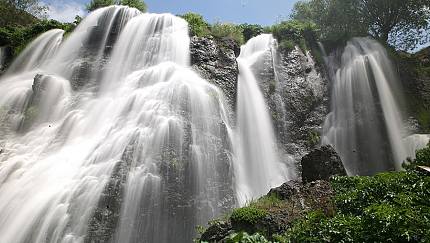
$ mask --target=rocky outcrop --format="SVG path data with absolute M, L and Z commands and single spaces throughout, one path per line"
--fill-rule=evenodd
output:
M 0 47 L 0 75 L 2 75 L 6 70 L 6 69 L 12 60 L 13 56 L 13 52 L 12 48 L 11 48 L 7 46 L 3 47 Z
M 420 126 L 414 126 L 412 130 L 413 133 L 425 133 L 430 131 L 429 123 L 427 122 L 430 109 L 430 47 L 428 47 L 415 54 L 403 53 L 399 53 L 395 58 L 395 63 L 403 86 L 403 90 L 405 94 L 408 107 L 409 115 L 415 117 L 418 121 Z
M 199 239 L 206 242 L 226 242 L 226 238 L 233 233 L 244 231 L 251 234 L 258 232 L 262 232 L 269 240 L 274 235 L 284 233 L 294 221 L 303 218 L 309 211 L 320 211 L 328 215 L 334 215 L 334 207 L 332 199 L 334 192 L 329 182 L 325 181 L 316 181 L 305 184 L 295 181 L 290 181 L 277 188 L 272 189 L 266 196 L 258 200 L 248 207 L 243 208 L 240 210 L 260 210 L 264 212 L 265 216 L 256 221 L 252 221 L 233 222 L 231 217 L 226 220 L 221 220 L 212 222 Z
M 234 40 L 228 39 L 215 39 L 211 37 L 197 37 L 195 36 L 191 38 L 190 48 L 192 68 L 200 74 L 204 78 L 222 90 L 232 108 L 236 107 L 235 106 L 237 90 L 238 68 L 236 57 L 239 55 L 240 49 L 239 45 Z
M 273 50 L 267 53 L 262 63 L 256 63 L 254 67 L 255 73 L 259 80 L 261 81 L 260 86 L 267 100 L 274 124 L 277 137 L 286 152 L 293 155 L 297 161 L 312 148 L 319 144 L 319 137 L 325 117 L 328 112 L 328 81 L 323 73 L 319 69 L 312 56 L 309 52 L 305 53 L 297 47 L 289 52 L 283 51 L 277 52 Z
M 345 167 L 344 169 L 341 159 L 331 145 L 327 145 L 319 148 L 315 149 L 308 154 L 302 158 L 301 162 L 302 174 L 302 181 L 305 183 L 314 181 L 319 180 L 329 180 L 330 177 L 335 176 L 342 176 L 346 175 Z

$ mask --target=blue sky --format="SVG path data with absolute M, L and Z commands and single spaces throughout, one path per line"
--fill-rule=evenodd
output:
M 297 0 L 146 0 L 150 12 L 155 13 L 165 13 L 182 14 L 188 12 L 195 12 L 204 16 L 207 21 L 212 23 L 218 21 L 236 23 L 248 23 L 266 25 L 270 25 L 288 17 L 294 4 Z M 85 5 L 90 0 L 41 0 L 51 6 L 50 7 L 49 17 L 62 21 L 72 21 L 76 15 L 85 15 L 86 13 L 84 9 Z

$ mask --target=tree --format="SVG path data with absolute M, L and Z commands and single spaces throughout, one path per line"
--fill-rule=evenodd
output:
M 86 9 L 90 12 L 99 8 L 106 7 L 112 5 L 114 5 L 116 3 L 115 0 L 93 0 L 88 4 L 86 5 Z
M 401 48 L 402 49 L 412 49 L 416 47 L 425 32 L 430 26 L 429 22 L 430 20 L 430 0 L 360 0 L 358 9 L 369 27 L 369 33 L 376 38 Z
M 263 27 L 259 25 L 255 24 L 249 24 L 245 23 L 238 26 L 242 29 L 242 31 L 245 42 L 252 38 L 261 34 L 264 32 Z
M 24 11 L 31 14 L 36 17 L 39 18 L 45 18 L 47 17 L 47 13 L 49 9 L 48 6 L 44 5 L 40 0 L 0 0 L 1 1 L 5 2 L 15 7 L 16 9 Z
M 204 37 L 210 34 L 210 27 L 208 23 L 204 20 L 203 16 L 200 15 L 195 13 L 190 12 L 180 16 L 179 16 L 187 21 L 189 26 L 190 34 L 194 36 Z
M 388 44 L 404 50 L 413 49 L 425 36 L 425 31 L 429 29 L 430 25 L 430 0 L 313 0 L 309 1 L 301 1 L 296 3 L 291 17 L 294 19 L 304 21 L 311 21 L 318 25 L 321 30 L 321 37 L 324 39 L 340 39 L 355 36 L 370 35 Z
M 146 3 L 142 0 L 93 0 L 88 4 L 86 5 L 86 9 L 90 12 L 99 8 L 105 7 L 113 5 L 123 5 L 135 8 L 141 11 L 142 12 L 146 12 L 147 8 Z
M 147 10 L 147 6 L 144 1 L 140 0 L 121 0 L 119 4 L 122 5 L 124 5 L 135 8 L 141 11 L 142 12 L 146 12 Z

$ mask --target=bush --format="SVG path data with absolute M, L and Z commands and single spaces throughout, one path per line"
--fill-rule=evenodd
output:
M 227 238 L 225 242 L 228 243 L 269 243 L 269 241 L 262 235 L 258 233 L 251 235 L 250 235 L 245 232 L 241 232 L 239 233 L 235 233 L 231 235 Z
M 257 223 L 261 220 L 267 216 L 267 212 L 264 210 L 257 208 L 253 206 L 248 206 L 250 207 L 239 208 L 234 210 L 231 215 L 230 218 L 233 224 L 234 223 L 252 225 L 253 225 Z
M 214 37 L 219 38 L 227 38 L 232 39 L 239 43 L 239 44 L 243 44 L 244 42 L 244 35 L 243 37 L 242 31 L 240 27 L 233 24 L 227 23 L 215 23 L 215 24 L 211 26 L 211 33 Z
M 430 166 L 430 142 L 425 148 L 421 149 L 416 152 L 416 157 L 413 161 L 409 159 L 402 165 L 403 167 L 404 168 L 408 170 L 415 170 L 417 166 Z
M 140 0 L 93 0 L 85 6 L 88 12 L 94 11 L 95 10 L 99 8 L 105 7 L 117 4 L 118 5 L 123 5 L 135 8 L 141 11 L 142 12 L 146 12 L 147 10 L 147 6 L 144 1 Z
M 315 34 L 317 30 L 315 25 L 311 23 L 307 22 L 302 22 L 295 20 L 288 21 L 284 21 L 271 27 L 270 30 L 275 38 L 278 40 L 281 49 L 288 51 L 292 50 L 297 44 L 302 50 L 306 50 L 310 49 L 310 44 L 315 42 L 316 38 L 316 34 Z
M 190 12 L 178 17 L 181 17 L 187 21 L 189 26 L 190 35 L 194 36 L 203 37 L 210 35 L 209 24 L 204 20 L 203 16 L 199 15 L 200 14 L 192 13 Z
M 337 214 L 333 217 L 328 217 L 319 212 L 312 212 L 304 219 L 298 221 L 283 235 L 278 238 L 283 242 L 379 242 L 383 241 L 392 242 L 430 242 L 430 204 L 428 200 L 430 196 L 430 177 L 411 171 L 406 172 L 384 173 L 371 177 L 336 177 L 331 182 L 336 194 L 334 199 L 337 209 Z
M 247 23 L 239 25 L 239 27 L 242 31 L 242 33 L 245 42 L 252 38 L 264 33 L 264 30 L 262 26 L 255 24 L 245 24 Z
M 31 25 L 25 27 L 23 26 L 0 27 L 0 46 L 9 46 L 13 48 L 13 53 L 16 57 L 31 41 L 41 34 L 49 30 L 54 29 L 62 29 L 67 32 L 71 32 L 75 27 L 75 25 L 70 23 L 61 23 L 57 21 L 53 20 L 40 20 Z

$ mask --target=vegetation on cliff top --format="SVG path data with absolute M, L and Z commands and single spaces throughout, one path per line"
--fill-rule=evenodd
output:
M 114 5 L 124 5 L 135 8 L 141 11 L 141 12 L 145 12 L 147 11 L 147 7 L 146 3 L 142 0 L 90 0 L 92 1 L 88 4 L 86 6 L 87 11 L 90 12 L 99 8 Z
M 312 0 L 308 1 L 300 1 L 295 4 L 293 13 L 290 15 L 293 19 L 316 24 L 320 29 L 320 38 L 323 40 L 331 40 L 348 39 L 352 37 L 369 35 L 401 50 L 412 50 L 418 45 L 429 41 L 428 36 L 430 28 L 430 2 L 427 0 Z

